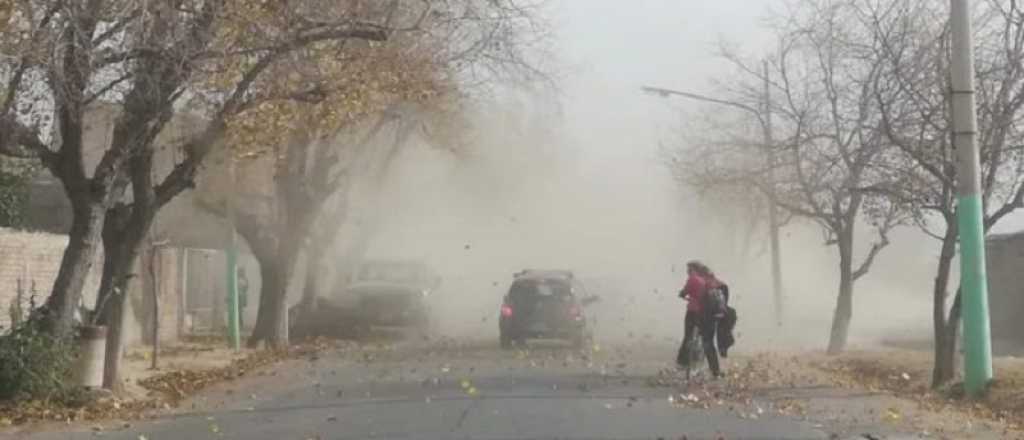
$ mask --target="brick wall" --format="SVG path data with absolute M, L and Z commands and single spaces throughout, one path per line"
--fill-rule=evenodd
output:
M 24 294 L 21 303 L 24 311 L 29 309 L 29 296 L 34 282 L 36 297 L 36 305 L 41 305 L 49 294 L 57 273 L 68 239 L 65 235 L 17 231 L 0 227 L 0 310 L 0 327 L 8 328 L 10 322 L 9 307 L 16 298 L 20 281 Z M 160 336 L 162 343 L 178 340 L 181 322 L 180 315 L 180 299 L 182 294 L 179 268 L 180 260 L 180 250 L 172 247 L 158 247 L 153 272 L 157 280 L 160 316 Z M 144 289 L 142 285 L 143 280 L 149 284 L 150 280 L 147 272 L 140 277 L 134 277 L 129 284 L 128 316 L 127 341 L 130 345 L 150 340 L 152 320 L 151 284 Z M 93 267 L 83 292 L 85 305 L 92 307 L 101 277 L 100 255 L 96 255 L 97 263 Z M 145 269 L 140 260 L 136 265 L 137 274 Z
M 9 305 L 15 300 L 20 282 L 24 293 L 22 301 L 24 310 L 28 310 L 29 296 L 34 284 L 37 305 L 42 305 L 49 293 L 57 274 L 67 241 L 67 237 L 63 235 L 17 231 L 0 227 L 0 309 L 0 326 L 7 328 L 9 324 Z M 91 305 L 94 300 L 100 278 L 99 266 L 95 264 L 85 287 L 86 304 Z

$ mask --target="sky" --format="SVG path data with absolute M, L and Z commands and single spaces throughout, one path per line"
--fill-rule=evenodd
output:
M 653 158 L 660 143 L 671 139 L 671 130 L 679 126 L 679 119 L 699 109 L 695 104 L 675 99 L 667 100 L 639 93 L 641 84 L 712 94 L 714 89 L 713 80 L 730 74 L 731 70 L 714 54 L 722 41 L 751 57 L 773 50 L 770 32 L 765 30 L 766 21 L 785 10 L 787 2 L 780 0 L 728 0 L 712 1 L 690 0 L 560 0 L 553 3 L 558 54 L 570 73 L 563 79 L 568 131 L 587 151 L 580 157 L 601 161 L 612 159 L 631 160 Z M 994 234 L 1024 230 L 1024 212 L 1006 218 L 993 229 Z

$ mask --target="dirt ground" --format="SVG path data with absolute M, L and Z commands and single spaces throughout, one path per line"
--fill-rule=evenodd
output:
M 156 369 L 152 368 L 151 347 L 130 348 L 122 365 L 122 385 L 116 395 L 103 390 L 95 391 L 90 403 L 83 406 L 69 406 L 56 402 L 41 400 L 20 401 L 16 403 L 0 403 L 0 435 L 6 427 L 58 422 L 67 424 L 108 420 L 136 420 L 148 417 L 156 412 L 171 409 L 183 399 L 210 386 L 243 377 L 282 360 L 305 356 L 328 347 L 342 348 L 340 344 L 319 339 L 304 341 L 285 351 L 243 349 L 236 351 L 227 347 L 221 339 L 202 338 L 187 340 L 161 348 Z

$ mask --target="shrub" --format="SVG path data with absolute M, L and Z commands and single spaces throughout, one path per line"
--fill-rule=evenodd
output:
M 75 361 L 76 345 L 72 337 L 57 337 L 43 331 L 37 321 L 31 319 L 18 325 L 7 334 L 0 336 L 0 400 L 31 399 L 58 400 L 64 402 L 79 401 L 82 395 L 81 388 L 76 385 L 72 375 Z

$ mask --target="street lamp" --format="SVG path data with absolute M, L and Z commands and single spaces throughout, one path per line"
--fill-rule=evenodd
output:
M 771 253 L 771 266 L 773 290 L 774 312 L 777 324 L 781 326 L 783 321 L 783 287 L 781 269 L 781 257 L 779 231 L 780 225 L 777 206 L 775 202 L 774 165 L 775 164 L 771 118 L 771 106 L 767 64 L 765 62 L 765 83 L 764 88 L 765 108 L 760 110 L 742 103 L 720 99 L 694 93 L 657 87 L 645 86 L 641 87 L 644 92 L 664 97 L 676 96 L 703 102 L 730 107 L 753 114 L 759 121 L 762 128 L 765 149 L 767 156 L 769 204 L 769 230 Z

